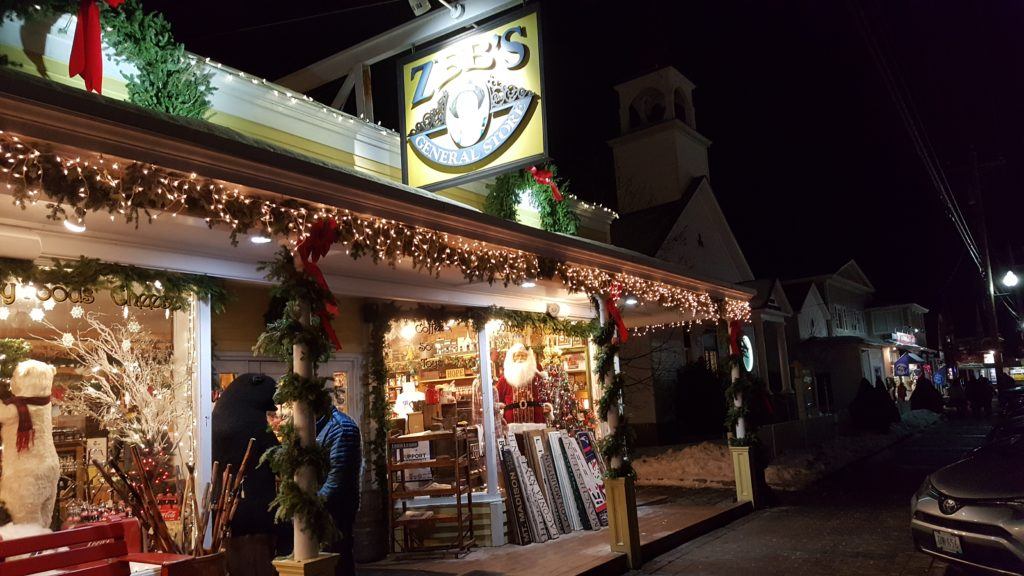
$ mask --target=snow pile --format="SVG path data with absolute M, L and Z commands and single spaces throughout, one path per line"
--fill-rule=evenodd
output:
M 642 485 L 676 486 L 685 487 L 730 487 L 734 485 L 734 477 L 731 459 L 728 448 L 723 442 L 703 442 L 699 444 L 669 447 L 660 452 L 635 458 L 632 463 L 638 477 L 638 483 Z
M 858 460 L 880 451 L 900 440 L 938 422 L 942 417 L 925 409 L 905 413 L 901 423 L 893 426 L 888 434 L 861 434 L 850 436 L 838 436 L 824 444 L 801 449 L 790 449 L 770 463 L 765 472 L 766 480 L 772 488 L 784 490 L 798 490 L 819 479 Z M 735 485 L 729 448 L 722 442 L 703 442 L 695 445 L 668 447 L 658 452 L 640 456 L 633 461 L 640 485 L 650 485 L 692 487 L 729 487 Z
M 902 415 L 902 420 L 900 424 L 895 425 L 890 433 L 913 433 L 928 427 L 940 421 L 942 417 L 938 414 L 929 410 L 914 410 Z

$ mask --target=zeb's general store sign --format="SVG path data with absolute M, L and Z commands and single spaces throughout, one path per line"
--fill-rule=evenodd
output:
M 415 54 L 399 66 L 402 93 L 403 173 L 405 182 L 413 186 L 433 189 L 456 185 L 500 171 L 537 162 L 546 154 L 540 58 L 539 18 L 536 9 L 484 26 L 468 35 Z

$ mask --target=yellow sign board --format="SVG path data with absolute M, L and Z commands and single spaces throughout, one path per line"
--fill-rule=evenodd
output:
M 406 183 L 416 187 L 438 189 L 481 178 L 494 173 L 538 162 L 546 156 L 546 142 L 541 63 L 541 49 L 538 12 L 534 8 L 497 22 L 482 25 L 470 34 L 413 55 L 399 65 L 402 94 L 403 174 Z

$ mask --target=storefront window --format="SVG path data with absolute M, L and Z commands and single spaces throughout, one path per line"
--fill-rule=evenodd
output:
M 190 314 L 124 305 L 123 293 L 65 289 L 60 286 L 16 285 L 17 298 L 0 307 L 0 358 L 5 354 L 0 380 L 5 395 L 43 397 L 51 394 L 47 389 L 25 390 L 26 382 L 52 373 L 52 398 L 48 406 L 52 417 L 52 436 L 60 464 L 57 503 L 52 525 L 56 528 L 130 514 L 125 506 L 98 474 L 91 462 L 110 463 L 135 483 L 147 479 L 173 530 L 179 517 L 186 465 L 196 456 L 193 429 L 194 326 Z M 130 455 L 130 445 L 140 449 L 141 466 L 137 465 Z M 2 426 L 17 429 L 18 421 L 4 421 Z M 15 411 L 6 415 L 18 419 Z
M 471 465 L 471 486 L 476 490 L 486 490 L 486 475 L 482 449 L 483 437 L 482 397 L 480 391 L 479 355 L 477 334 L 466 325 L 451 320 L 439 330 L 424 321 L 395 321 L 386 338 L 385 359 L 388 372 L 387 385 L 388 396 L 394 406 L 395 429 L 404 434 L 415 434 L 429 431 L 454 430 L 458 427 L 467 427 L 467 450 Z M 407 462 L 412 459 L 435 460 L 440 454 L 430 454 L 431 443 L 423 440 L 414 447 L 402 449 L 400 457 Z M 429 468 L 407 471 L 406 479 L 421 479 L 420 487 L 428 487 L 435 479 Z

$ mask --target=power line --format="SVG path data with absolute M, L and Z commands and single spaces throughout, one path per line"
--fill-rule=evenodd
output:
M 980 251 L 971 232 L 969 225 L 960 208 L 915 108 L 909 92 L 891 68 L 883 50 L 879 43 L 861 6 L 854 0 L 848 0 L 847 4 L 857 21 L 858 29 L 881 76 L 884 84 L 895 105 L 910 139 L 934 187 L 945 207 L 947 214 L 965 245 L 980 274 L 985 278 L 985 272 Z
M 279 26 L 346 13 L 364 9 L 377 7 L 402 1 L 403 0 L 380 0 L 375 2 L 358 6 L 354 6 L 303 16 L 282 20 L 268 22 L 256 25 L 230 30 L 223 30 L 206 34 L 197 35 L 189 37 L 190 40 L 202 39 L 237 34 Z

